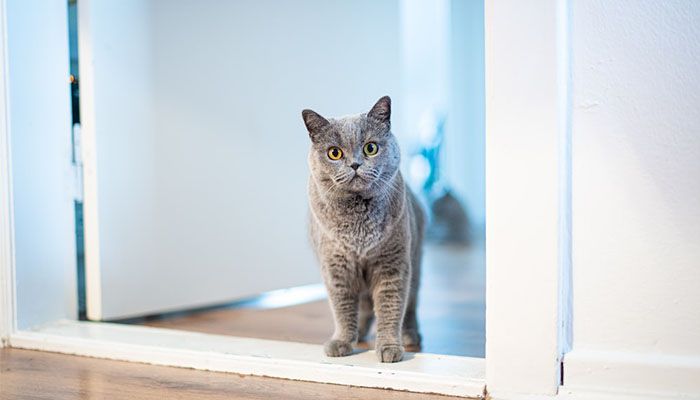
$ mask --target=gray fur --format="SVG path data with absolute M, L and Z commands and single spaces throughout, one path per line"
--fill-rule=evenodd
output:
M 403 359 L 404 345 L 419 348 L 421 339 L 416 318 L 416 307 L 424 224 L 424 215 L 417 200 L 404 182 L 399 170 L 400 154 L 398 144 L 390 129 L 391 100 L 386 96 L 379 100 L 368 113 L 334 119 L 327 119 L 310 110 L 303 110 L 302 115 L 312 143 L 308 158 L 311 174 L 309 182 L 310 218 L 310 234 L 312 243 L 319 260 L 335 321 L 335 333 L 324 346 L 327 356 L 345 356 L 352 353 L 354 342 L 365 339 L 375 315 L 377 320 L 376 353 L 381 362 L 395 362 Z M 372 157 L 363 154 L 363 146 L 370 141 L 379 145 L 378 153 Z M 343 157 L 335 162 L 328 157 L 328 150 L 333 145 L 343 150 Z M 354 163 L 360 164 L 356 171 L 350 166 Z

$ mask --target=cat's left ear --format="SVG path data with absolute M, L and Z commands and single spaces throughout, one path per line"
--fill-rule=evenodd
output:
M 315 142 L 319 135 L 324 132 L 326 128 L 330 125 L 329 121 L 314 111 L 309 109 L 302 110 L 302 117 L 309 134 L 311 140 Z
M 390 128 L 391 106 L 391 100 L 389 96 L 384 96 L 379 99 L 369 112 L 368 111 L 367 117 L 385 126 L 387 132 Z

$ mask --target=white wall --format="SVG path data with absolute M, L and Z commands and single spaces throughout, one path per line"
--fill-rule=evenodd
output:
M 307 207 L 306 186 L 308 175 L 306 159 L 310 142 L 299 113 L 309 107 L 328 117 L 366 111 L 384 94 L 390 94 L 400 105 L 398 1 L 328 2 L 320 0 L 289 2 L 267 1 L 94 1 L 90 2 L 94 69 L 95 127 L 97 158 L 101 289 L 104 302 L 101 317 L 110 318 L 223 302 L 267 290 L 321 281 L 306 236 Z
M 582 368 L 567 369 L 566 385 L 587 384 L 633 389 L 639 387 L 672 393 L 688 390 L 700 391 L 699 384 L 688 386 L 688 377 L 695 381 L 700 374 L 700 68 L 700 2 L 692 0 L 666 2 L 650 1 L 597 1 L 573 1 L 573 259 L 574 351 L 569 361 Z M 654 368 L 655 373 L 665 371 L 670 376 L 643 374 Z M 605 360 L 608 370 L 604 372 L 596 360 Z
M 486 377 L 489 394 L 496 399 L 509 398 L 513 393 L 556 394 L 560 377 L 559 326 L 560 223 L 565 211 L 560 198 L 563 165 L 560 161 L 559 146 L 562 135 L 561 125 L 562 93 L 560 62 L 562 51 L 559 41 L 559 8 L 563 2 L 556 0 L 538 1 L 536 8 L 533 3 L 520 0 L 503 0 L 485 2 L 486 120 L 486 196 L 488 203 L 486 210 Z
M 67 4 L 62 1 L 40 1 L 10 0 L 6 3 L 10 127 L 14 208 L 17 312 L 19 328 L 25 328 L 49 320 L 64 318 L 75 318 L 77 313 L 76 292 L 76 260 L 73 199 L 74 183 L 71 165 L 71 126 L 67 21 Z
M 88 318 L 100 318 L 102 307 L 130 306 L 132 302 L 139 303 L 141 297 L 137 296 L 145 282 L 152 282 L 159 255 L 163 250 L 152 244 L 156 233 L 148 222 L 156 218 L 158 207 L 150 191 L 155 185 L 154 160 L 156 152 L 154 137 L 151 133 L 154 125 L 152 85 L 152 46 L 150 38 L 150 11 L 148 2 L 133 0 L 116 3 L 83 1 L 79 3 L 79 60 L 81 84 L 81 119 L 85 151 L 85 201 L 84 210 L 86 253 L 86 281 Z M 117 304 L 100 304 L 104 293 L 107 301 L 113 299 Z M 157 298 L 164 297 L 156 290 L 152 295 Z M 99 193 L 99 218 L 96 197 Z M 123 294 L 117 297 L 111 294 L 116 291 Z

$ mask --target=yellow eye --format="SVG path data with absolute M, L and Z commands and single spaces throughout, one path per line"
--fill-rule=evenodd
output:
M 363 149 L 364 153 L 368 156 L 373 156 L 377 154 L 378 150 L 378 145 L 373 142 L 369 142 L 365 144 Z
M 342 156 L 343 155 L 342 150 L 337 147 L 332 147 L 328 149 L 328 157 L 332 160 L 339 160 Z

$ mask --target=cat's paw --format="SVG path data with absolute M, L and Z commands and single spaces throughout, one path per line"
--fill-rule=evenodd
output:
M 330 357 L 340 357 L 350 355 L 353 351 L 353 347 L 351 343 L 345 341 L 332 339 L 334 340 L 330 340 L 324 344 L 324 350 L 326 355 Z
M 377 343 L 376 348 L 376 353 L 378 358 L 380 362 L 389 363 L 398 362 L 403 358 L 404 350 L 403 346 L 396 344 L 381 344 Z
M 403 331 L 402 337 L 404 345 L 407 351 L 414 352 L 419 352 L 421 348 L 421 336 L 416 329 L 407 329 Z

